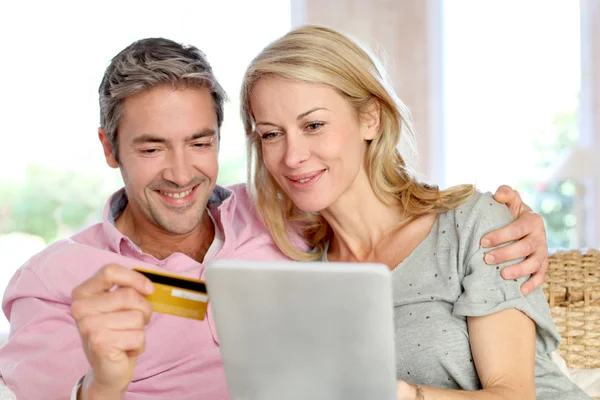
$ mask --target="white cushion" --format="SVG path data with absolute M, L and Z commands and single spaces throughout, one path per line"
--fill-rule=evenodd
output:
M 595 369 L 569 369 L 571 379 L 575 383 L 585 391 L 589 395 L 594 397 L 596 396 L 600 396 L 600 367 Z
M 566 375 L 576 384 L 590 396 L 600 396 L 600 369 L 588 369 L 568 368 L 564 359 L 555 351 L 552 355 L 552 360 L 558 365 L 562 372 Z
M 552 361 L 556 364 L 557 364 L 561 371 L 562 372 L 567 376 L 572 379 L 570 375 L 570 371 L 566 364 L 566 361 L 560 356 L 558 352 L 557 353 L 556 351 L 552 353 Z

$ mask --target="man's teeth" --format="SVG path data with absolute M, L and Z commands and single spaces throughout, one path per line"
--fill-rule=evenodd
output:
M 192 192 L 193 188 L 186 191 L 177 193 L 171 193 L 160 191 L 158 192 L 161 193 L 163 195 L 168 196 L 174 198 L 183 198 L 190 194 Z

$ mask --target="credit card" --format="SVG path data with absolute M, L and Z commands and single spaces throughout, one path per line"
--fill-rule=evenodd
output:
M 208 297 L 205 282 L 201 280 L 180 276 L 173 274 L 135 267 L 134 270 L 141 273 L 154 283 L 154 292 L 150 295 L 144 297 L 152 304 L 153 311 L 193 319 L 202 320 L 205 318 L 208 302 Z

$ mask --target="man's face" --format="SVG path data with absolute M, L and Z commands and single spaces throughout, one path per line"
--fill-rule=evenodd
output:
M 123 114 L 118 129 L 119 164 L 115 159 L 102 129 L 100 135 L 109 166 L 120 167 L 134 219 L 144 218 L 168 232 L 174 234 L 186 234 L 191 232 L 200 224 L 210 195 L 215 185 L 218 172 L 218 128 L 216 112 L 210 91 L 206 88 L 188 87 L 182 90 L 172 88 L 168 86 L 160 86 L 125 99 L 123 106 Z

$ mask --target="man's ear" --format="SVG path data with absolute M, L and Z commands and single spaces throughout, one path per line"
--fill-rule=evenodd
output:
M 113 149 L 107 134 L 105 130 L 101 126 L 98 130 L 98 137 L 102 145 L 106 161 L 109 166 L 113 168 L 119 168 L 119 165 L 113 153 Z
M 363 139 L 368 141 L 372 140 L 379 134 L 380 124 L 380 104 L 378 100 L 373 98 L 370 102 L 365 111 L 361 114 L 362 129 Z

